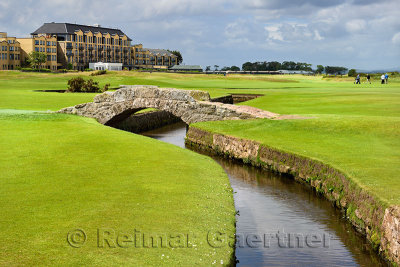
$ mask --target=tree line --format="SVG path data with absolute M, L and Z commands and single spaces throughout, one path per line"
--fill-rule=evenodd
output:
M 267 71 L 288 70 L 295 70 L 312 71 L 312 67 L 311 69 L 312 64 L 301 62 L 285 61 L 281 63 L 276 61 L 273 61 L 269 62 L 266 61 L 262 62 L 247 62 L 242 65 L 242 70 L 245 71 Z
M 330 74 L 345 74 L 348 69 L 344 67 L 338 66 L 327 66 L 317 65 L 317 69 L 315 70 L 312 69 L 312 64 L 307 63 L 303 62 L 285 61 L 281 63 L 276 61 L 266 61 L 262 62 L 247 62 L 242 65 L 242 71 L 276 71 L 280 70 L 299 71 L 312 71 L 319 74 L 323 73 Z M 240 71 L 240 68 L 236 66 L 232 66 L 230 67 L 224 67 L 220 69 L 220 71 Z M 214 70 L 219 71 L 219 66 L 214 64 Z M 205 71 L 211 71 L 211 66 L 207 66 Z

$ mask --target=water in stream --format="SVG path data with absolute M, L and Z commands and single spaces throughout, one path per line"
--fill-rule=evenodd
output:
M 377 266 L 386 266 L 385 262 L 372 250 L 366 240 L 356 232 L 339 211 L 334 208 L 330 202 L 320 197 L 316 193 L 291 179 L 278 174 L 255 168 L 218 157 L 213 157 L 224 169 L 229 176 L 232 188 L 235 192 L 234 197 L 236 209 L 240 214 L 237 218 L 237 234 L 239 238 L 236 249 L 236 255 L 239 266 Z M 144 133 L 144 135 L 185 148 L 184 140 L 186 133 L 186 125 L 182 122 Z M 255 240 L 262 240 L 259 242 L 251 242 Z

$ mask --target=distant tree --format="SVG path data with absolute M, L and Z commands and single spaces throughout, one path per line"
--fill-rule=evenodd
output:
M 281 69 L 286 70 L 296 70 L 296 66 L 297 64 L 295 62 L 291 61 L 284 61 L 282 64 Z
M 297 65 L 299 70 L 310 71 L 312 71 L 312 64 L 305 63 L 301 62 L 298 62 Z
M 334 66 L 326 66 L 325 68 L 325 72 L 328 74 L 344 74 L 347 70 L 348 69 L 344 67 Z
M 206 71 L 210 71 L 211 70 L 211 66 L 206 66 L 205 72 Z
M 320 65 L 317 65 L 317 69 L 316 72 L 320 74 L 323 72 L 324 72 L 325 69 L 324 66 Z
M 181 64 L 183 62 L 183 58 L 180 52 L 181 51 L 174 50 L 170 51 L 169 49 L 168 51 L 176 56 L 177 56 L 177 65 Z
M 276 71 L 281 69 L 281 63 L 276 61 L 271 61 L 273 62 L 268 62 L 267 67 L 268 65 L 267 70 L 270 71 Z
M 72 63 L 68 63 L 67 66 L 67 70 L 72 70 L 73 68 L 73 67 Z
M 348 76 L 350 77 L 354 77 L 358 74 L 357 73 L 355 69 L 350 69 L 348 73 Z
M 32 68 L 39 69 L 41 65 L 45 63 L 47 59 L 47 55 L 44 53 L 34 51 L 28 54 L 28 61 Z
M 249 62 L 245 62 L 247 63 L 242 64 L 242 70 L 245 71 L 253 71 L 253 63 Z
M 221 68 L 221 71 L 240 71 L 240 68 L 236 66 L 232 66 L 230 67 L 224 66 L 226 67 Z
M 28 57 L 27 57 L 23 60 L 21 60 L 21 67 L 24 68 L 31 67 L 31 66 L 28 60 Z
M 218 71 L 219 65 L 214 65 L 215 71 Z

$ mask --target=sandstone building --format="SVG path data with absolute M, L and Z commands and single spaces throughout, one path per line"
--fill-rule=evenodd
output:
M 31 34 L 31 38 L 25 38 L 7 37 L 7 33 L 0 33 L 1 50 L 0 48 L 0 70 L 12 70 L 26 65 L 26 61 L 30 52 L 35 51 L 47 54 L 47 60 L 41 67 L 53 70 L 71 68 L 77 70 L 83 70 L 89 67 L 89 63 L 101 62 L 106 63 L 115 63 L 122 64 L 123 69 L 138 69 L 142 68 L 153 69 L 166 69 L 177 64 L 177 57 L 173 54 L 166 50 L 143 48 L 142 44 L 131 46 L 132 39 L 119 29 L 108 28 L 97 25 L 92 26 L 66 23 L 45 23 Z
M 21 49 L 20 44 L 17 39 L 16 37 L 8 37 L 6 32 L 0 32 L 0 70 L 13 70 L 21 66 Z
M 90 62 L 100 62 L 121 63 L 127 67 L 131 64 L 130 53 L 131 39 L 119 29 L 105 28 L 98 25 L 92 26 L 64 23 L 46 23 L 31 34 L 33 39 L 39 36 L 55 36 L 58 44 L 58 62 L 62 68 L 66 68 L 70 63 L 74 69 L 82 70 L 89 65 Z
M 27 64 L 26 63 L 29 55 L 32 51 L 46 53 L 47 57 L 46 62 L 42 64 L 42 67 L 49 69 L 53 71 L 57 70 L 58 66 L 62 66 L 57 62 L 57 39 L 55 36 L 47 35 L 40 35 L 30 38 L 17 38 L 17 40 L 20 44 L 21 48 L 21 65 Z
M 148 68 L 163 69 L 167 69 L 177 64 L 177 56 L 173 54 L 167 50 L 161 49 L 155 49 L 143 48 L 143 44 L 138 44 L 133 46 L 132 47 L 132 56 L 134 68 Z

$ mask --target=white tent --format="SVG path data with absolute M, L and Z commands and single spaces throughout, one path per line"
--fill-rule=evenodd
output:
M 108 63 L 99 62 L 95 63 L 89 63 L 89 68 L 95 70 L 104 70 L 117 71 L 121 71 L 122 69 L 122 63 Z

